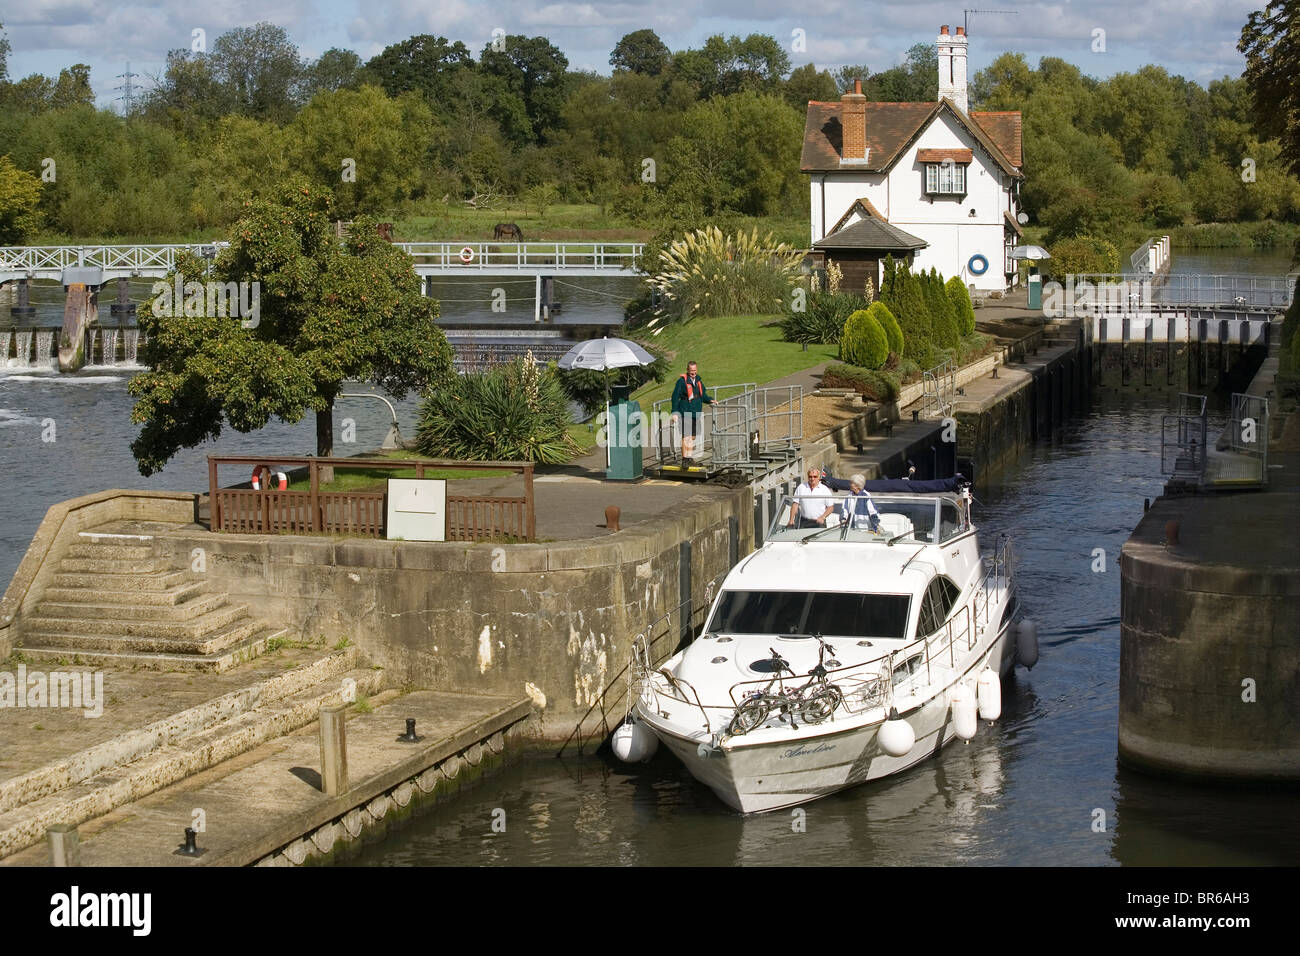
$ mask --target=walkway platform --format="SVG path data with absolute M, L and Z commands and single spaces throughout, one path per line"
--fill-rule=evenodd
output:
M 419 792 L 433 796 L 452 793 L 483 763 L 499 755 L 505 744 L 504 732 L 530 715 L 531 703 L 526 699 L 421 691 L 397 696 L 366 713 L 350 712 L 346 725 L 349 790 L 336 798 L 320 791 L 320 747 L 316 722 L 82 825 L 80 832 L 82 866 L 247 866 L 263 861 L 271 865 L 297 864 L 309 856 L 324 855 L 362 836 L 363 831 L 390 813 L 399 817 Z M 39 844 L 1 861 L 0 866 L 49 866 L 49 850 Z M 184 842 L 184 830 L 195 823 L 196 811 L 201 811 L 204 830 L 195 837 L 202 856 L 192 857 L 175 854 Z M 420 742 L 398 742 L 407 718 L 415 718 Z M 432 777 L 425 774 L 434 767 L 442 768 Z

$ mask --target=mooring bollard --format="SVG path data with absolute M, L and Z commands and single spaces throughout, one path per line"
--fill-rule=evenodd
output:
M 618 506 L 609 506 L 605 508 L 606 525 L 609 530 L 614 531 L 620 531 L 619 522 L 621 511 Z
M 1166 522 L 1166 546 L 1175 546 L 1179 544 L 1179 522 L 1176 520 L 1170 520 Z
M 56 824 L 47 829 L 47 837 L 51 853 L 51 865 L 57 867 L 71 867 L 80 866 L 80 853 L 79 834 L 76 826 L 69 824 Z
M 196 847 L 196 835 L 197 831 L 191 827 L 184 828 L 184 843 L 174 851 L 174 855 L 193 857 L 199 857 L 208 851 Z
M 411 743 L 418 742 L 421 738 L 417 736 L 415 728 L 417 721 L 413 718 L 405 718 L 406 729 L 405 733 L 396 739 L 400 742 L 406 742 Z
M 321 762 L 321 789 L 327 796 L 336 796 L 348 791 L 348 778 L 346 752 L 346 705 L 322 706 L 319 717 Z

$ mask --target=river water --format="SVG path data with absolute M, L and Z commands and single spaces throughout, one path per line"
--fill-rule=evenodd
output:
M 362 865 L 839 865 L 844 864 L 1211 865 L 1300 863 L 1300 833 L 1294 825 L 1295 793 L 1179 786 L 1117 767 L 1120 549 L 1142 514 L 1144 497 L 1155 498 L 1162 488 L 1156 435 L 1164 401 L 1113 396 L 1019 456 L 977 490 L 976 518 L 985 547 L 1000 531 L 1013 535 L 1019 558 L 1018 588 L 1025 613 L 1039 625 L 1041 656 L 1032 673 L 1017 669 L 1014 685 L 1005 687 L 1003 717 L 968 743 L 954 741 L 937 758 L 896 778 L 871 783 L 805 805 L 804 830 L 798 833 L 790 810 L 742 818 L 694 780 L 664 748 L 649 765 L 625 766 L 610 757 L 530 757 L 485 779 L 364 851 Z M 496 810 L 504 810 L 505 833 L 492 828 Z M 1105 554 L 1104 570 L 1094 570 L 1096 548 Z

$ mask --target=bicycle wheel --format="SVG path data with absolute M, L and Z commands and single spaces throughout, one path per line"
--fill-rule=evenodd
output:
M 816 691 L 800 703 L 799 710 L 800 719 L 804 722 L 810 724 L 818 724 L 828 719 L 843 702 L 843 695 L 837 686 L 827 686 Z
M 746 734 L 764 723 L 770 712 L 770 704 L 765 698 L 752 698 L 743 702 L 738 706 L 728 727 L 728 734 L 733 736 Z

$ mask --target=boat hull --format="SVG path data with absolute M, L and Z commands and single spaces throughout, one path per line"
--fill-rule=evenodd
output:
M 915 743 L 906 755 L 895 757 L 884 752 L 877 738 L 883 719 L 856 725 L 841 719 L 818 725 L 820 733 L 791 739 L 757 741 L 744 735 L 732 737 L 715 748 L 705 733 L 683 734 L 676 731 L 657 715 L 638 708 L 641 717 L 698 780 L 711 788 L 724 803 L 743 813 L 760 813 L 796 806 L 849 787 L 899 773 L 937 755 L 956 733 L 951 713 L 950 692 L 957 680 L 932 698 L 901 710 L 899 715 L 910 724 L 915 734 Z M 1013 666 L 1014 647 L 1006 641 L 1006 627 L 958 680 L 968 680 L 988 665 L 1004 677 Z

